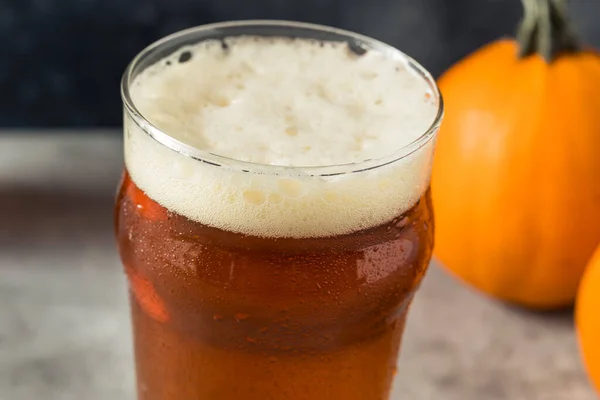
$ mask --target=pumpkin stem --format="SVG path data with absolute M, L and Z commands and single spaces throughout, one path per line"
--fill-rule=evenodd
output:
M 567 7 L 566 0 L 522 0 L 524 8 L 524 17 L 519 27 L 517 37 L 519 45 L 519 57 L 524 58 L 536 54 L 540 54 L 549 64 L 562 54 L 578 52 L 581 47 L 578 39 L 567 17 Z

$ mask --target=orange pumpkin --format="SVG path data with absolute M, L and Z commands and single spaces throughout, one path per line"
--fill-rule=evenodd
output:
M 536 309 L 558 308 L 572 303 L 585 266 L 600 239 L 600 56 L 594 51 L 580 49 L 565 18 L 561 0 L 525 0 L 525 16 L 518 41 L 506 39 L 489 44 L 452 67 L 440 78 L 439 83 L 446 107 L 446 116 L 439 133 L 432 177 L 432 192 L 436 223 L 436 255 L 451 272 L 474 287 L 498 299 Z
M 600 287 L 600 246 L 589 264 L 579 289 L 576 307 L 576 322 L 581 352 L 590 377 L 600 393 Z

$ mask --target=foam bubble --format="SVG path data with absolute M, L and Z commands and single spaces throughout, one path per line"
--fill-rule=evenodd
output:
M 132 101 L 148 121 L 177 140 L 202 150 L 242 161 L 297 168 L 292 172 L 283 168 L 277 173 L 255 174 L 206 164 L 182 155 L 153 140 L 136 124 L 127 117 L 125 123 L 126 165 L 135 183 L 152 198 L 169 209 L 204 224 L 246 234 L 274 237 L 330 236 L 360 230 L 386 222 L 412 206 L 428 187 L 433 141 L 398 161 L 369 171 L 328 177 L 308 176 L 301 167 L 354 163 L 383 157 L 412 142 L 426 131 L 437 114 L 438 104 L 427 83 L 408 68 L 404 62 L 379 52 L 369 51 L 360 56 L 350 51 L 345 43 L 321 42 L 299 39 L 239 37 L 227 39 L 227 47 L 221 41 L 209 41 L 182 49 L 145 70 L 134 79 L 130 89 Z

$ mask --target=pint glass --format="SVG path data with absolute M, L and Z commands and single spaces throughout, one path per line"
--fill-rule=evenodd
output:
M 442 101 L 434 80 L 418 63 L 392 47 L 357 34 L 321 26 L 279 21 L 244 21 L 211 25 L 176 33 L 146 48 L 132 61 L 123 78 L 125 167 L 116 202 L 116 228 L 119 250 L 129 284 L 138 393 L 138 400 L 336 400 L 384 400 L 389 396 L 409 305 L 426 271 L 433 248 L 433 218 L 428 186 L 436 133 L 442 118 Z

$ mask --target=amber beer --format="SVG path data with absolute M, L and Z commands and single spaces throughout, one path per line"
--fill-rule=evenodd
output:
M 115 230 L 130 289 L 139 400 L 305 399 L 382 400 L 389 396 L 408 308 L 427 269 L 433 247 L 433 220 L 428 184 L 434 137 L 441 118 L 441 99 L 430 75 L 407 56 L 376 41 L 330 28 L 294 23 L 264 21 L 222 24 L 185 31 L 152 45 L 133 61 L 124 78 L 126 168 L 117 197 Z

